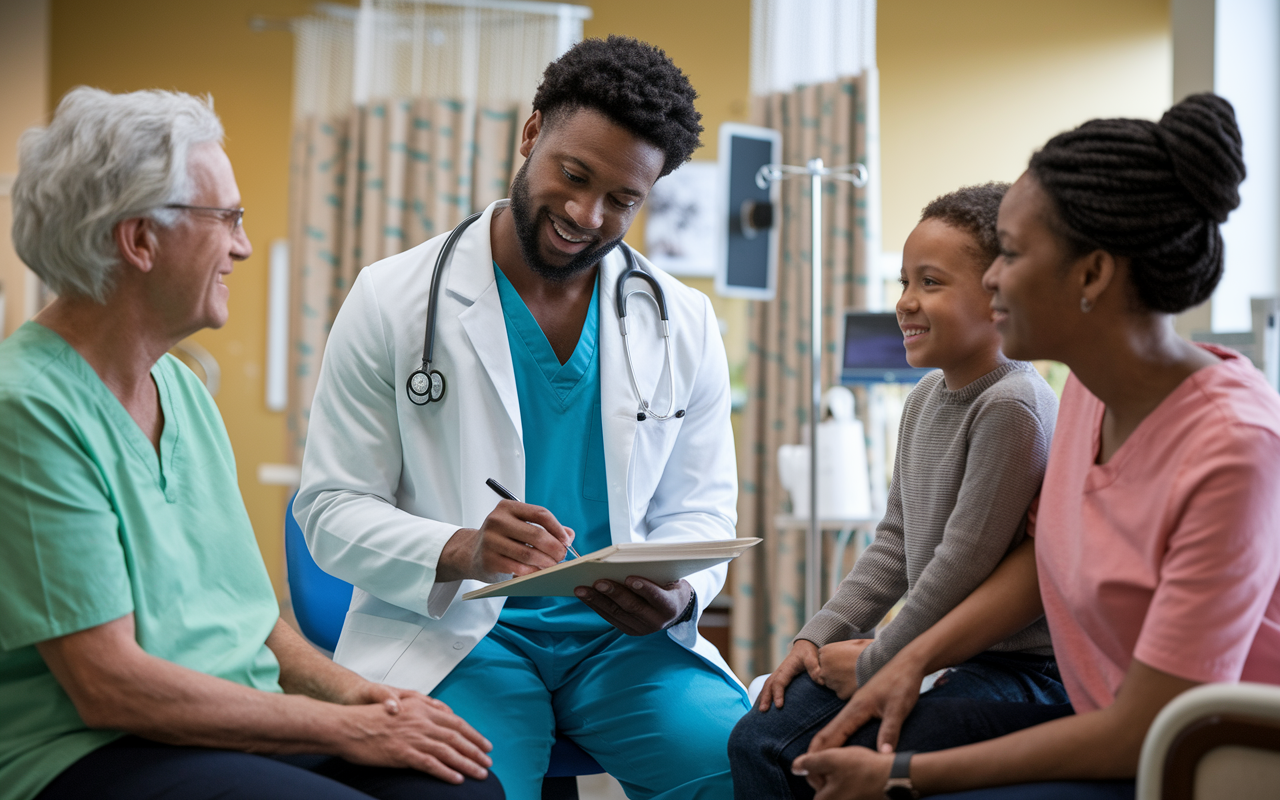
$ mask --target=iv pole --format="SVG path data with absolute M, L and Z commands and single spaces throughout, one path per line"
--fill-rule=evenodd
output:
M 758 187 L 767 190 L 771 182 L 778 182 L 790 176 L 809 176 L 811 192 L 811 313 L 810 342 L 811 372 L 809 428 L 810 436 L 809 526 L 806 542 L 805 571 L 805 620 L 812 619 L 821 606 L 821 561 L 822 541 L 818 512 L 818 427 L 821 400 L 822 312 L 822 248 L 821 243 L 822 207 L 822 179 L 844 180 L 861 189 L 867 184 L 869 174 L 864 164 L 826 168 L 821 158 L 812 158 L 805 167 L 776 164 L 762 165 L 755 178 Z

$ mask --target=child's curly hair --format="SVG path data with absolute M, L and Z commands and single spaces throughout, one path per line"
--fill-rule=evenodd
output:
M 984 270 L 999 254 L 997 231 L 997 218 L 1000 204 L 1010 184 L 999 182 L 989 182 L 985 184 L 965 187 L 933 199 L 923 210 L 920 221 L 936 219 L 970 234 L 975 242 L 974 257 L 979 260 Z

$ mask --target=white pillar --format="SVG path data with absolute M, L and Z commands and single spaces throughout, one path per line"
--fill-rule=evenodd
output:
M 1216 92 L 1234 104 L 1242 136 L 1247 176 L 1240 188 L 1241 204 L 1222 227 L 1226 262 L 1224 276 L 1213 297 L 1212 324 L 1214 332 L 1249 331 L 1252 327 L 1250 297 L 1276 296 L 1280 265 L 1280 232 L 1276 223 L 1280 218 L 1280 5 L 1273 0 L 1217 0 L 1215 9 L 1214 86 Z
M 1171 0 L 1171 13 L 1173 70 L 1172 81 L 1172 101 L 1177 102 L 1191 94 L 1214 90 L 1214 52 L 1215 0 Z M 1194 332 L 1211 330 L 1212 324 L 1212 299 L 1179 315 L 1176 322 L 1177 331 L 1188 339 Z

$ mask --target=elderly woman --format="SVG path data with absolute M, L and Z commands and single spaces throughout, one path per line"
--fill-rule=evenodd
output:
M 1007 356 L 1058 359 L 1073 369 L 1064 392 L 1040 503 L 1035 538 L 1016 549 L 978 591 L 881 669 L 793 765 L 821 798 L 907 797 L 966 789 L 956 798 L 1132 798 L 1141 744 L 1156 714 L 1176 695 L 1200 683 L 1246 680 L 1280 684 L 1280 492 L 1280 399 L 1258 371 L 1236 352 L 1183 340 L 1174 332 L 1172 315 L 1207 300 L 1223 273 L 1221 224 L 1239 203 L 1237 188 L 1244 176 L 1240 136 L 1230 104 L 1214 95 L 1197 95 L 1180 102 L 1158 121 L 1098 119 L 1048 141 L 1003 200 L 998 225 L 1002 251 L 985 276 Z M 1061 708 L 917 699 L 922 675 L 975 654 L 1044 613 L 1071 704 Z
M 501 797 L 501 787 L 487 774 L 489 744 L 439 701 L 364 680 L 317 654 L 282 621 L 237 486 L 234 456 L 216 406 L 198 380 L 166 351 L 200 328 L 223 326 L 228 316 L 227 274 L 251 253 L 231 164 L 221 148 L 222 126 L 208 103 L 187 95 L 154 91 L 117 95 L 80 87 L 64 97 L 49 128 L 24 135 L 13 193 L 14 241 L 21 257 L 59 297 L 0 346 L 0 798 L 367 798 Z

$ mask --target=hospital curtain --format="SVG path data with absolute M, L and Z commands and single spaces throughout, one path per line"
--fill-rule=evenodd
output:
M 486 107 L 450 99 L 391 99 L 359 106 L 339 117 L 299 119 L 295 127 L 291 161 L 290 244 L 291 274 L 289 432 L 295 464 L 300 461 L 323 350 L 331 325 L 360 268 L 412 247 L 455 226 L 467 215 L 506 195 L 512 171 L 518 121 L 516 106 Z
M 785 492 L 778 481 L 776 453 L 779 445 L 799 443 L 808 424 L 809 404 L 810 253 L 811 231 L 808 180 L 791 180 L 781 183 L 781 240 L 776 299 L 749 304 L 748 397 L 738 443 L 739 471 L 739 536 L 764 538 L 764 542 L 733 562 L 729 574 L 733 599 L 731 662 L 736 673 L 745 680 L 773 669 L 784 656 L 803 623 L 805 530 L 778 530 L 774 516 L 782 511 Z M 793 91 L 754 98 L 753 123 L 781 130 L 783 163 L 802 165 L 815 156 L 832 166 L 866 161 L 867 79 L 862 77 L 800 87 Z M 838 350 L 844 311 L 866 308 L 866 201 L 864 192 L 845 182 L 823 182 L 823 387 L 839 381 Z

